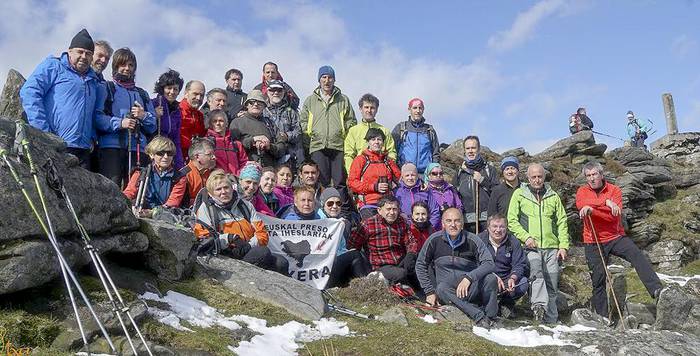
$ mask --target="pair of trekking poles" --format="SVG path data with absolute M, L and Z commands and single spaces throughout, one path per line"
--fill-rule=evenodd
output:
M 48 211 L 42 188 L 39 182 L 37 168 L 31 154 L 28 140 L 26 136 L 24 123 L 17 121 L 16 126 L 15 144 L 13 149 L 19 163 L 22 156 L 26 157 L 43 212 L 44 218 L 38 211 L 25 186 L 8 156 L 7 148 L 0 148 L 0 157 L 6 165 L 43 230 L 56 254 L 60 266 L 63 279 L 86 351 L 90 354 L 88 339 L 81 321 L 76 300 L 73 289 L 77 290 L 80 296 L 110 347 L 112 352 L 117 353 L 117 350 L 75 275 L 60 249 Z M 129 310 L 130 308 L 124 301 L 106 268 L 96 248 L 92 245 L 91 240 L 86 230 L 79 220 L 75 209 L 68 195 L 62 180 L 50 157 L 45 164 L 47 185 L 56 192 L 64 201 L 73 219 L 77 226 L 84 244 L 84 248 L 88 253 L 112 307 L 112 311 L 117 318 L 134 354 L 138 356 L 138 352 L 124 320 L 125 316 L 130 321 L 139 337 L 148 355 L 152 355 L 147 343 Z

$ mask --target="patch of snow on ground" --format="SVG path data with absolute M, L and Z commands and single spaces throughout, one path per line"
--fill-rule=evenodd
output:
M 580 346 L 560 337 L 563 332 L 577 332 L 595 330 L 594 328 L 587 327 L 580 325 L 575 325 L 571 327 L 564 325 L 559 325 L 553 328 L 543 326 L 539 326 L 546 331 L 552 332 L 552 335 L 543 335 L 538 332 L 535 327 L 531 326 L 520 327 L 516 329 L 495 328 L 490 330 L 480 327 L 474 326 L 472 331 L 476 335 L 505 346 L 532 347 L 547 345 L 555 345 L 559 346 L 568 345 Z
M 688 281 L 692 279 L 700 279 L 700 275 L 696 275 L 691 277 L 679 276 L 673 276 L 660 273 L 657 273 L 657 276 L 663 281 L 667 283 L 673 283 L 677 284 L 681 286 L 685 286 Z
M 155 317 L 158 321 L 182 331 L 192 331 L 181 324 L 182 319 L 193 325 L 206 328 L 217 325 L 233 330 L 241 328 L 240 323 L 245 324 L 248 329 L 260 334 L 255 336 L 249 341 L 243 341 L 236 347 L 228 346 L 229 350 L 240 355 L 296 355 L 296 351 L 300 346 L 296 342 L 309 342 L 335 336 L 346 336 L 351 333 L 345 322 L 341 322 L 332 318 L 313 321 L 313 325 L 304 324 L 294 321 L 290 321 L 283 325 L 268 327 L 266 320 L 244 315 L 225 316 L 202 301 L 170 290 L 165 296 L 161 298 L 155 294 L 147 292 L 139 297 L 143 299 L 156 301 L 169 304 L 170 310 L 164 310 L 154 307 L 149 307 L 149 313 Z
M 426 315 L 420 318 L 420 319 L 426 322 L 427 323 L 433 324 L 439 322 L 431 315 Z

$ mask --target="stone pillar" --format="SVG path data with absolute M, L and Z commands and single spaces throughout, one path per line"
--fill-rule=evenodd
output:
M 665 93 L 661 95 L 664 108 L 666 123 L 667 130 L 667 134 L 677 134 L 678 130 L 674 104 L 672 96 L 670 93 Z

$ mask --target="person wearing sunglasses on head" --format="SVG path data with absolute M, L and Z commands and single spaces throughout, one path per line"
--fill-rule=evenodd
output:
M 163 136 L 156 136 L 146 147 L 146 152 L 150 158 L 151 162 L 148 166 L 135 170 L 123 192 L 132 202 L 135 208 L 135 214 L 140 217 L 151 217 L 153 209 L 160 206 L 172 208 L 179 207 L 186 190 L 186 180 L 175 170 L 173 165 L 176 148 L 175 144 L 169 139 Z M 140 184 L 146 184 L 142 202 L 136 202 Z M 141 173 L 149 175 L 141 179 Z

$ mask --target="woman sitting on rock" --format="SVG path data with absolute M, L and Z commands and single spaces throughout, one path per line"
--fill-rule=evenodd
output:
M 176 146 L 171 140 L 163 136 L 156 136 L 146 147 L 146 153 L 150 157 L 151 163 L 133 173 L 123 193 L 131 200 L 134 206 L 134 213 L 140 217 L 152 217 L 152 209 L 162 206 L 172 208 L 179 207 L 186 190 L 186 181 L 175 171 L 173 163 L 176 151 Z M 135 201 L 141 184 L 145 184 L 142 202 Z M 144 177 L 140 178 L 143 171 Z

